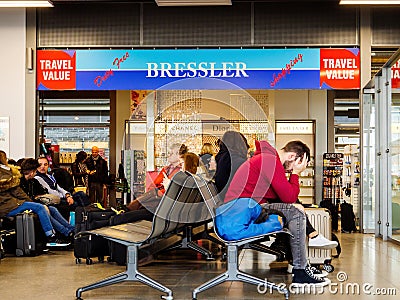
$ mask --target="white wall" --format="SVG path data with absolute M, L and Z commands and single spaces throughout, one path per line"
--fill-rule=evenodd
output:
M 0 116 L 8 116 L 10 119 L 10 141 L 8 157 L 18 159 L 25 156 L 25 138 L 26 134 L 25 127 L 25 63 L 26 33 L 25 8 L 20 8 L 10 9 L 0 9 L 0 64 L 1 68 L 0 79 L 0 104 L 1 102 Z

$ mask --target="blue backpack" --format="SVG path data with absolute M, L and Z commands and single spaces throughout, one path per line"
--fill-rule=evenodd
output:
M 274 214 L 269 215 L 267 219 L 263 222 L 259 223 L 255 222 L 262 212 L 262 208 L 253 198 L 239 198 L 223 204 L 216 209 L 216 213 L 215 224 L 219 234 L 224 240 L 236 240 L 266 234 L 283 229 L 283 220 L 281 216 Z

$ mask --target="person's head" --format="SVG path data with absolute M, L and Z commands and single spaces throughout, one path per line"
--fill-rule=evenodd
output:
M 94 158 L 98 157 L 99 153 L 99 148 L 97 146 L 93 146 L 91 150 L 92 152 L 92 154 L 91 154 Z
M 182 159 L 184 155 L 188 152 L 188 148 L 185 144 L 181 144 L 179 150 L 179 154 Z
M 43 156 L 38 158 L 37 161 L 39 164 L 37 171 L 43 174 L 47 174 L 48 173 L 49 163 L 47 158 Z
M 302 142 L 298 140 L 294 141 L 289 142 L 281 149 L 280 154 L 280 160 L 283 165 L 285 170 L 289 172 L 292 171 L 294 163 L 298 158 L 303 158 L 304 154 L 306 155 L 306 159 L 309 160 L 310 158 L 310 150 L 308 146 Z
M 188 152 L 183 155 L 183 167 L 182 167 L 184 171 L 187 171 L 193 174 L 196 174 L 197 170 L 197 169 L 199 166 L 199 158 L 197 154 L 190 152 Z
M 168 152 L 168 163 L 173 165 L 177 165 L 180 163 L 179 150 L 181 145 L 176 143 L 172 145 L 171 146 Z
M 33 158 L 27 158 L 26 160 L 25 158 L 21 164 L 21 171 L 23 175 L 26 179 L 30 179 L 34 177 L 36 172 L 36 171 L 40 165 L 39 165 L 38 161 Z
M 85 160 L 87 158 L 87 154 L 86 152 L 82 150 L 83 151 L 79 151 L 76 156 L 76 160 L 77 162 L 81 162 Z
M 207 154 L 209 154 L 214 155 L 214 151 L 213 147 L 211 143 L 204 143 L 200 152 L 200 155 Z
M 0 151 L 0 164 L 7 165 L 8 163 L 7 156 L 5 152 L 1 150 Z
M 247 142 L 247 140 L 243 134 L 239 132 L 235 131 L 226 131 L 222 137 L 221 140 L 220 145 L 220 149 L 222 149 L 222 151 L 228 151 L 231 153 L 235 152 L 247 157 L 247 152 L 250 147 Z
M 17 164 L 17 162 L 13 159 L 8 159 L 8 165 L 12 165 L 16 166 Z

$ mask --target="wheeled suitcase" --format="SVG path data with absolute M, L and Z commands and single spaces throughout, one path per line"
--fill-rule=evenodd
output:
M 31 212 L 25 212 L 20 214 L 17 214 L 15 218 L 16 222 L 16 250 L 15 252 L 16 256 L 34 256 L 42 254 L 46 246 L 47 239 L 40 223 L 39 218 L 37 215 Z
M 308 217 L 310 222 L 313 226 L 317 232 L 329 239 L 331 239 L 332 235 L 332 229 L 331 225 L 332 223 L 330 214 L 328 209 L 323 208 L 306 208 L 305 211 Z M 316 249 L 308 248 L 308 258 L 311 265 L 322 265 L 323 269 L 330 273 L 333 272 L 334 268 L 332 264 L 331 265 L 332 258 L 331 254 L 333 250 L 321 249 Z
M 101 237 L 94 235 L 85 235 L 74 240 L 74 254 L 77 264 L 81 263 L 81 258 L 86 258 L 86 264 L 93 264 L 92 257 L 98 257 L 99 261 L 104 261 L 104 257 L 109 255 L 108 241 Z M 109 220 L 115 213 L 114 211 L 101 209 L 91 206 L 85 207 L 77 207 L 75 213 L 75 233 L 96 229 L 109 225 Z

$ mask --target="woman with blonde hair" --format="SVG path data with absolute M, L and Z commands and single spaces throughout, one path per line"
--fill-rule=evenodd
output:
M 205 173 L 207 173 L 207 177 L 211 178 L 214 176 L 216 168 L 216 164 L 214 154 L 215 156 L 214 148 L 212 144 L 210 143 L 204 143 L 201 150 L 199 155 L 200 159 L 200 167 L 204 169 L 205 169 Z

